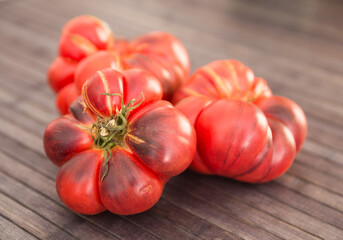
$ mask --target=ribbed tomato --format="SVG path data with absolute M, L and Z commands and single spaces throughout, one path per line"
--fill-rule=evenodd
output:
M 193 124 L 197 133 L 197 151 L 190 168 L 195 171 L 207 174 L 214 174 L 227 177 L 246 182 L 267 182 L 280 176 L 288 170 L 305 140 L 307 132 L 307 121 L 302 109 L 294 102 L 284 97 L 274 96 L 264 80 L 256 77 L 252 71 L 241 63 L 233 60 L 223 60 L 213 62 L 197 70 L 190 79 L 188 83 L 175 94 L 174 99 L 177 108 L 187 116 Z
M 169 179 L 185 170 L 191 162 L 196 148 L 196 139 L 195 132 L 189 120 L 168 102 L 162 100 L 162 90 L 160 82 L 148 72 L 137 69 L 128 70 L 121 73 L 111 68 L 99 71 L 84 84 L 82 92 L 82 97 L 70 105 L 71 113 L 55 120 L 47 126 L 44 136 L 44 145 L 47 156 L 57 165 L 61 166 L 56 181 L 57 191 L 61 199 L 71 210 L 85 214 L 96 214 L 108 210 L 114 213 L 124 215 L 139 213 L 152 207 L 161 196 L 164 185 Z
M 48 78 L 50 86 L 58 95 L 56 104 L 61 114 L 67 114 L 70 101 L 70 96 L 65 100 L 64 95 L 59 92 L 69 84 L 75 83 L 80 95 L 81 88 L 84 82 L 97 71 L 106 68 L 113 68 L 120 71 L 124 69 L 139 68 L 147 71 L 151 73 L 161 82 L 163 90 L 163 99 L 170 100 L 171 96 L 184 82 L 188 77 L 190 65 L 188 54 L 181 42 L 176 38 L 170 34 L 162 32 L 149 33 L 130 41 L 120 40 L 115 43 L 111 30 L 105 22 L 91 16 L 79 16 L 69 21 L 63 28 L 59 49 L 59 55 L 51 65 L 48 72 Z M 72 98 L 76 98 L 74 93 Z
M 161 82 L 163 89 L 163 99 L 170 100 L 172 96 L 178 88 L 184 84 L 188 77 L 190 69 L 190 62 L 187 51 L 179 40 L 171 34 L 163 32 L 152 32 L 129 41 L 122 40 L 115 42 L 115 47 L 121 59 L 124 69 L 137 68 L 146 70 L 153 74 Z
M 82 15 L 72 19 L 66 23 L 62 30 L 61 37 L 59 43 L 59 55 L 51 64 L 48 71 L 48 81 L 50 86 L 57 94 L 56 105 L 61 114 L 65 114 L 69 112 L 69 106 L 81 93 L 81 88 L 74 87 L 75 72 L 80 61 L 85 58 L 91 56 L 99 51 L 113 51 L 114 43 L 114 37 L 107 23 L 95 17 L 87 15 Z M 109 66 L 108 60 L 104 64 L 102 56 L 97 58 L 99 58 L 101 63 L 99 67 L 92 72 L 91 76 L 98 70 L 105 68 L 112 67 L 115 69 L 122 70 L 121 65 L 118 58 L 114 57 Z

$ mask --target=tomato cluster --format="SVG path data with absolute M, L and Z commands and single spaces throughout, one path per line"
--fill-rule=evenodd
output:
M 161 82 L 163 90 L 163 99 L 170 100 L 174 92 L 187 80 L 190 69 L 190 64 L 188 54 L 181 42 L 175 37 L 168 33 L 162 32 L 152 32 L 129 41 L 123 39 L 115 40 L 111 30 L 107 23 L 92 16 L 84 15 L 71 19 L 63 28 L 59 45 L 59 56 L 51 63 L 48 73 L 48 80 L 51 87 L 57 94 L 56 104 L 61 114 L 65 114 L 69 112 L 69 105 L 80 95 L 82 86 L 88 78 L 89 78 L 99 70 L 106 68 L 111 68 L 122 71 L 126 69 L 137 68 L 146 70 L 152 74 Z
M 174 96 L 174 102 L 177 108 L 183 112 L 192 122 L 197 133 L 197 152 L 190 168 L 195 171 L 208 174 L 214 174 L 253 183 L 270 181 L 280 176 L 288 170 L 301 147 L 304 142 L 307 132 L 307 125 L 306 118 L 301 108 L 291 100 L 278 96 L 273 96 L 264 79 L 255 77 L 252 70 L 237 61 L 227 60 L 213 62 L 197 70 L 186 85 L 181 88 Z
M 63 28 L 59 49 L 59 55 L 49 68 L 48 77 L 50 85 L 57 93 L 57 106 L 63 116 L 53 121 L 47 126 L 44 136 L 44 145 L 46 153 L 52 162 L 61 167 L 56 180 L 57 192 L 64 203 L 74 211 L 85 214 L 96 214 L 106 210 L 123 215 L 139 213 L 152 207 L 160 198 L 164 186 L 170 178 L 181 173 L 187 168 L 201 173 L 217 175 L 253 183 L 267 182 L 280 176 L 288 170 L 305 140 L 307 132 L 307 122 L 303 111 L 297 104 L 287 98 L 273 95 L 265 80 L 254 76 L 253 71 L 238 61 L 230 60 L 216 61 L 200 68 L 189 78 L 189 60 L 187 52 L 180 41 L 170 34 L 161 32 L 150 33 L 129 41 L 123 39 L 115 40 L 111 31 L 106 23 L 94 17 L 88 16 L 80 16 L 69 21 Z M 171 100 L 175 106 L 165 100 Z
M 126 70 L 121 73 L 113 69 L 106 69 L 97 72 L 95 76 L 84 84 L 82 92 L 84 106 L 77 100 L 71 106 L 71 114 L 65 115 L 50 123 L 46 129 L 44 137 L 44 144 L 47 155 L 56 165 L 62 166 L 58 174 L 56 182 L 57 191 L 63 202 L 72 210 L 86 214 L 96 214 L 107 209 L 114 213 L 121 214 L 133 214 L 147 210 L 157 202 L 161 195 L 163 187 L 170 177 L 177 175 L 186 169 L 191 162 L 195 151 L 196 139 L 194 130 L 188 119 L 172 106 L 169 102 L 162 100 L 162 88 L 158 80 L 149 73 L 138 69 Z

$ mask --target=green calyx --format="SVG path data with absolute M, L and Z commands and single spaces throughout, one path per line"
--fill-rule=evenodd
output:
M 142 101 L 135 105 L 134 104 L 136 99 L 132 99 L 127 105 L 124 105 L 124 101 L 121 94 L 113 93 L 104 93 L 101 95 L 114 96 L 119 96 L 121 99 L 121 110 L 116 109 L 116 114 L 106 118 L 102 117 L 98 117 L 97 121 L 93 124 L 90 131 L 95 146 L 103 150 L 105 160 L 103 164 L 106 168 L 105 172 L 101 178 L 101 182 L 108 173 L 108 162 L 111 157 L 111 149 L 117 146 L 125 146 L 124 138 L 128 131 L 128 126 L 127 119 L 131 111 L 139 107 L 144 101 L 144 96 L 141 92 Z

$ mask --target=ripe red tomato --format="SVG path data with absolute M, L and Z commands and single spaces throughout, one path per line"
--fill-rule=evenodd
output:
M 79 16 L 69 21 L 63 28 L 59 49 L 59 55 L 51 65 L 48 72 L 48 80 L 51 87 L 55 92 L 58 92 L 69 84 L 75 82 L 76 88 L 80 91 L 84 82 L 97 71 L 102 69 L 111 67 L 120 71 L 124 69 L 138 68 L 149 71 L 161 82 L 163 90 L 163 99 L 170 100 L 172 95 L 184 82 L 188 78 L 190 66 L 188 54 L 181 42 L 173 36 L 167 33 L 159 32 L 149 33 L 131 41 L 121 40 L 115 42 L 110 29 L 105 22 L 91 16 Z M 57 107 L 62 115 L 68 113 L 68 107 L 70 102 L 59 96 L 57 102 Z
M 73 211 L 85 214 L 96 214 L 108 210 L 114 213 L 124 215 L 139 213 L 151 208 L 160 198 L 165 183 L 173 176 L 177 175 L 186 169 L 192 161 L 196 146 L 196 139 L 195 132 L 190 121 L 167 101 L 162 100 L 162 90 L 160 82 L 148 72 L 138 69 L 126 70 L 121 73 L 110 68 L 98 72 L 83 85 L 82 94 L 82 103 L 80 98 L 71 104 L 71 114 L 65 115 L 53 121 L 47 126 L 44 136 L 44 147 L 47 155 L 56 165 L 61 166 L 56 181 L 57 191 L 62 201 Z
M 238 61 L 227 60 L 213 62 L 197 70 L 190 79 L 190 81 L 175 94 L 174 99 L 177 108 L 185 114 L 193 124 L 197 133 L 197 152 L 189 169 L 206 174 L 214 174 L 227 177 L 246 182 L 267 182 L 280 176 L 288 170 L 305 140 L 307 132 L 307 121 L 302 109 L 294 102 L 284 97 L 274 96 L 264 80 L 260 78 L 256 78 L 251 70 Z
M 153 74 L 161 82 L 163 90 L 163 99 L 170 100 L 175 91 L 184 84 L 188 77 L 190 69 L 190 62 L 187 51 L 179 40 L 171 34 L 163 32 L 152 32 L 129 41 L 121 40 L 115 43 L 115 47 L 121 58 L 124 69 L 137 68 L 146 70 Z
M 88 57 L 99 51 L 112 51 L 114 46 L 114 39 L 110 28 L 107 23 L 95 17 L 87 15 L 83 15 L 72 19 L 63 27 L 59 45 L 59 55 L 51 64 L 48 71 L 48 81 L 51 87 L 57 94 L 56 105 L 61 114 L 67 114 L 69 111 L 69 106 L 80 94 L 80 88 L 76 88 L 76 86 L 70 86 L 75 84 L 74 83 L 75 72 L 79 62 L 83 59 Z M 118 60 L 110 66 L 115 66 L 115 69 L 122 69 Z M 98 68 L 93 71 L 92 74 L 101 69 L 103 68 Z M 111 67 L 109 66 L 103 64 L 104 68 Z

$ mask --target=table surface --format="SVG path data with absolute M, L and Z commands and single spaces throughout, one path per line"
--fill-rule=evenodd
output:
M 139 1 L 130 0 L 124 1 L 99 0 L 95 1 L 67 0 L 54 1 L 32 0 L 0 1 L 0 205 L 0 239 L 238 239 L 343 239 L 343 233 L 343 10 L 343 2 L 338 0 L 326 1 L 313 1 L 301 0 L 296 2 L 277 0 L 258 1 L 194 0 L 162 1 L 155 0 Z M 188 171 L 172 179 L 166 186 L 159 202 L 149 211 L 133 216 L 118 216 L 107 212 L 94 216 L 84 216 L 73 213 L 62 204 L 55 191 L 55 177 L 58 170 L 46 157 L 42 145 L 42 135 L 46 125 L 58 116 L 54 106 L 54 95 L 46 84 L 47 68 L 57 54 L 58 41 L 62 25 L 71 18 L 84 13 L 95 15 L 109 22 L 117 36 L 131 38 L 152 30 L 168 31 L 182 40 L 189 52 L 193 70 L 215 59 L 237 59 L 253 69 L 257 76 L 265 77 L 275 95 L 283 95 L 296 101 L 304 110 L 308 118 L 309 130 L 306 143 L 288 172 L 278 179 L 269 183 L 256 185 L 242 183 L 223 178 L 200 175 Z

